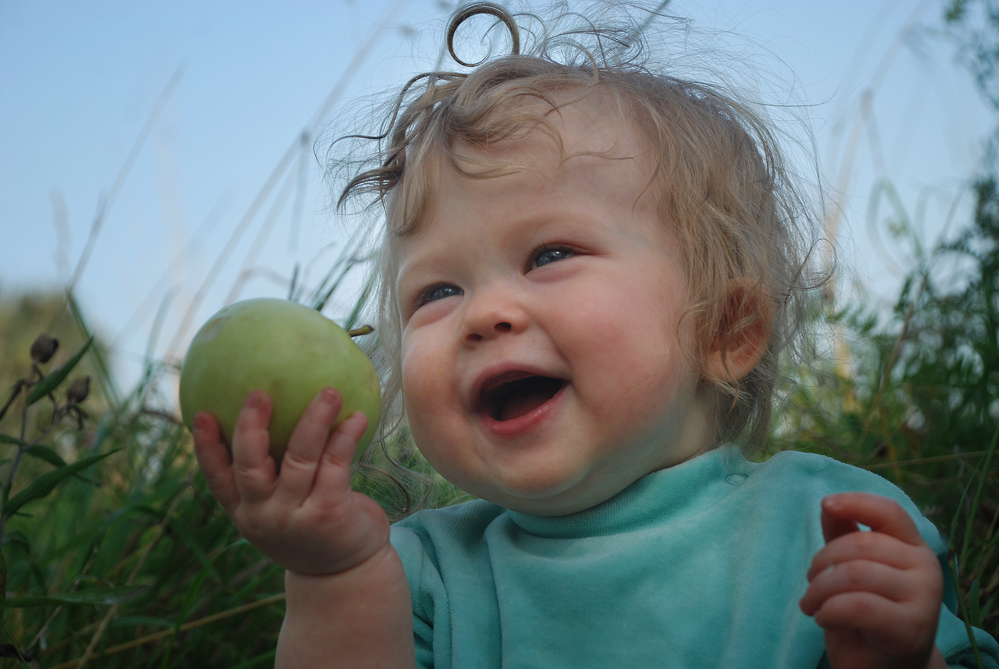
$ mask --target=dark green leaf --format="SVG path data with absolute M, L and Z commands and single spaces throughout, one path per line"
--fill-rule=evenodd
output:
M 27 487 L 12 498 L 8 500 L 0 515 L 3 520 L 10 518 L 23 505 L 33 500 L 45 497 L 61 482 L 66 478 L 75 474 L 79 471 L 116 452 L 121 449 L 117 449 L 108 453 L 95 455 L 84 458 L 74 463 L 46 473 L 33 480 Z
M 184 527 L 178 523 L 171 524 L 171 530 L 185 543 L 206 569 L 210 570 L 217 579 L 221 581 L 222 577 L 216 570 L 212 559 L 206 552 L 195 537 Z
M 66 466 L 66 462 L 52 449 L 46 446 L 40 445 L 34 445 L 25 450 L 25 453 L 43 460 L 57 467 Z M 98 486 L 99 482 L 79 474 L 73 474 L 74 478 Z
M 0 551 L 0 618 L 2 618 L 5 608 L 7 589 L 7 569 L 5 560 L 2 551 Z
M 231 668 L 234 669 L 250 669 L 251 667 L 262 666 L 266 664 L 271 664 L 275 658 L 276 654 L 276 650 L 268 650 L 261 655 L 244 661 L 239 664 Z
M 30 553 L 30 544 L 26 534 L 19 530 L 10 530 L 5 533 L 3 539 L 3 545 L 20 545 L 22 548 Z
M 7 443 L 27 447 L 29 443 L 13 437 L 3 434 L 0 434 L 0 443 Z
M 111 626 L 117 628 L 123 628 L 143 626 L 165 629 L 172 629 L 177 625 L 174 620 L 146 615 L 135 615 L 133 616 L 117 616 L 111 624 Z
M 28 397 L 27 402 L 29 406 L 42 399 L 51 393 L 61 384 L 82 358 L 93 342 L 92 335 L 83 346 L 73 357 L 57 370 L 46 376 L 44 380 L 34 387 Z
M 976 578 L 972 583 L 968 594 L 969 604 L 969 621 L 972 625 L 981 626 L 980 599 L 980 579 Z
M 981 608 L 980 612 L 981 620 L 985 621 L 988 617 L 993 605 L 999 598 L 999 592 L 992 594 Z
M 26 454 L 45 461 L 57 467 L 65 467 L 67 464 L 54 450 L 49 447 L 41 445 L 29 446 L 25 451 Z
M 7 598 L 7 606 L 11 608 L 20 608 L 40 606 L 75 605 L 111 605 L 123 603 L 137 596 L 147 588 L 147 586 L 122 586 L 118 587 L 89 589 L 81 591 L 60 593 L 43 596 L 33 596 L 11 597 Z

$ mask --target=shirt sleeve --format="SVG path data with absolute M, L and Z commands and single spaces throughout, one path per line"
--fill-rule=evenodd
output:
M 450 647 L 448 625 L 442 625 L 435 636 L 435 617 L 442 614 L 447 617 L 447 596 L 442 580 L 432 557 L 432 547 L 425 544 L 418 528 L 394 525 L 391 530 L 391 542 L 401 559 L 411 592 L 412 602 L 414 637 L 417 665 L 420 669 L 443 668 L 435 660 L 435 653 Z

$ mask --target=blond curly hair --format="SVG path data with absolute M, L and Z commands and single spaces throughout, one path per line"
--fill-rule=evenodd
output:
M 412 78 L 395 98 L 378 134 L 350 138 L 377 141 L 378 148 L 347 181 L 337 201 L 340 208 L 355 198 L 383 205 L 387 222 L 380 253 L 379 346 L 385 364 L 383 389 L 388 426 L 405 412 L 401 395 L 401 321 L 395 292 L 398 240 L 420 228 L 435 197 L 435 171 L 444 164 L 472 178 L 490 178 L 506 172 L 510 167 L 472 163 L 455 149 L 463 145 L 483 148 L 530 131 L 544 132 L 562 147 L 550 113 L 592 95 L 604 96 L 635 122 L 649 143 L 654 168 L 648 187 L 659 194 L 660 219 L 680 246 L 690 281 L 692 306 L 688 315 L 696 320 L 698 359 L 717 338 L 736 338 L 747 328 L 762 325 L 770 331 L 768 347 L 757 367 L 739 382 L 706 376 L 702 381 L 716 396 L 719 439 L 738 442 L 747 452 L 761 447 L 769 435 L 783 354 L 797 350 L 812 289 L 821 282 L 809 264 L 815 226 L 797 180 L 793 179 L 764 107 L 717 85 L 682 78 L 650 66 L 643 37 L 648 31 L 635 17 L 587 19 L 559 4 L 552 20 L 543 21 L 533 14 L 512 15 L 496 4 L 479 2 L 457 10 L 449 24 L 447 50 L 467 71 L 431 71 Z M 465 20 L 480 14 L 491 15 L 510 32 L 513 53 L 468 66 L 455 53 L 454 37 Z M 735 279 L 750 287 L 738 294 L 751 308 L 732 308 L 730 287 Z M 519 22 L 542 28 L 524 31 Z M 646 13 L 645 22 L 658 18 L 655 13 Z

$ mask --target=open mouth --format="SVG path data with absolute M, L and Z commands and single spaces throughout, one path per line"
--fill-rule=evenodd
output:
M 497 379 L 483 388 L 480 399 L 482 410 L 497 421 L 506 421 L 521 417 L 540 407 L 554 397 L 566 382 L 562 379 L 536 375 L 528 375 L 516 378 Z

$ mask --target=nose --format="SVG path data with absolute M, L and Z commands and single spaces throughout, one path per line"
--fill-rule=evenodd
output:
M 527 315 L 516 293 L 508 287 L 481 291 L 466 302 L 463 324 L 463 340 L 466 345 L 474 345 L 485 340 L 489 340 L 508 333 L 516 334 L 526 329 L 528 322 Z

